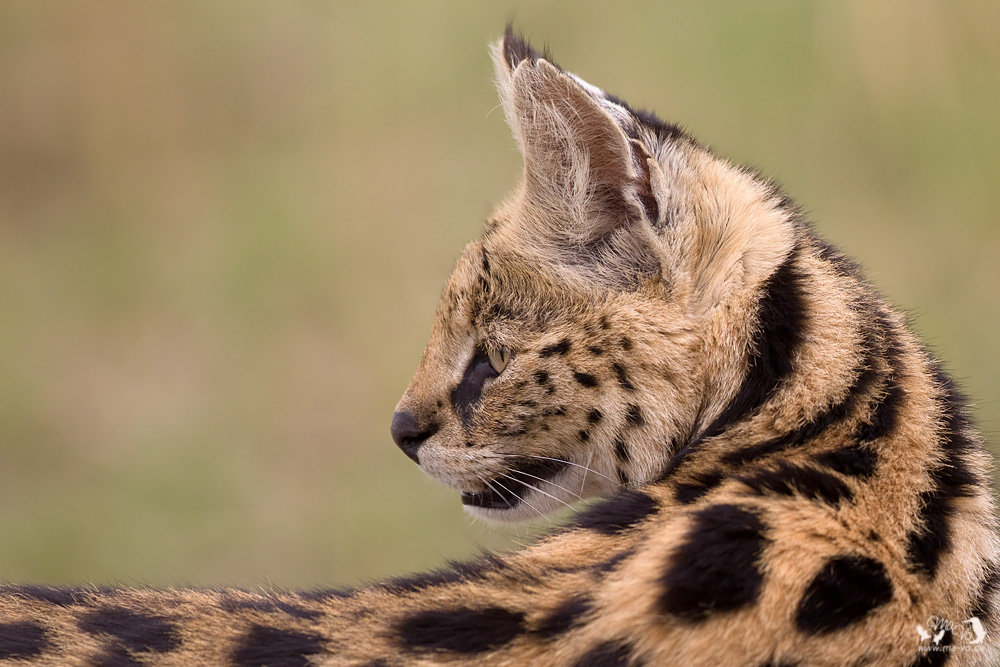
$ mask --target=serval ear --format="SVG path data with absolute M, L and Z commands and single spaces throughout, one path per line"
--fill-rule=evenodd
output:
M 528 205 L 545 214 L 531 217 L 532 232 L 576 251 L 596 250 L 614 265 L 636 258 L 638 238 L 626 243 L 626 236 L 634 236 L 639 222 L 646 229 L 660 222 L 661 209 L 656 194 L 658 182 L 663 182 L 658 164 L 634 130 L 640 123 L 626 107 L 613 101 L 600 90 L 563 70 L 535 51 L 508 27 L 505 37 L 493 47 L 498 89 L 507 119 L 524 158 L 524 192 Z M 615 257 L 612 246 L 616 246 L 624 257 Z M 615 272 L 626 269 L 620 265 Z

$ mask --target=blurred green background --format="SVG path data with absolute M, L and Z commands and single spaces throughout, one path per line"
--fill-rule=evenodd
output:
M 871 277 L 892 299 L 914 313 L 917 327 L 977 398 L 977 415 L 989 437 L 999 428 L 1000 230 L 1000 3 L 974 2 L 545 2 L 136 2 L 12 0 L 0 6 L 0 578 L 13 580 L 301 586 L 355 582 L 421 568 L 524 539 L 524 528 L 493 528 L 468 521 L 456 494 L 432 482 L 392 445 L 387 433 L 391 412 L 419 358 L 441 286 L 461 248 L 518 176 L 520 161 L 496 103 L 486 46 L 510 19 L 565 66 L 634 103 L 681 123 L 721 153 L 754 165 L 786 184 L 825 234 L 869 267 Z

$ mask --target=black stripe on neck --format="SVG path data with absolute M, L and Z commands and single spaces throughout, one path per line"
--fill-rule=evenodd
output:
M 720 415 L 699 435 L 672 458 L 661 478 L 667 477 L 705 440 L 721 433 L 729 427 L 756 412 L 768 399 L 784 378 L 792 373 L 793 359 L 802 342 L 802 334 L 807 315 L 804 293 L 804 277 L 797 267 L 798 250 L 794 249 L 771 276 L 764 283 L 759 303 L 756 332 L 751 346 L 747 373 L 738 391 Z

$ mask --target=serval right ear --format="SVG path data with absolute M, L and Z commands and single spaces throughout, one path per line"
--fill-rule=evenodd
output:
M 625 107 L 610 101 L 601 90 L 566 72 L 538 53 L 508 27 L 505 37 L 493 47 L 498 88 L 506 116 L 524 158 L 525 193 L 533 205 L 548 213 L 535 221 L 533 232 L 572 249 L 591 248 L 608 241 L 632 224 L 646 221 L 646 227 L 659 221 L 660 209 L 654 190 L 663 177 L 649 147 L 629 135 L 629 129 L 638 122 Z M 627 255 L 634 255 L 638 248 L 617 248 Z

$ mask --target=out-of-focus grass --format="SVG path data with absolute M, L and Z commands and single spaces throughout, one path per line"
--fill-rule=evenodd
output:
M 388 420 L 423 347 L 441 284 L 462 246 L 518 175 L 519 160 L 496 105 L 485 44 L 499 34 L 508 18 L 591 81 L 683 124 L 719 151 L 774 175 L 810 212 L 820 230 L 866 264 L 875 283 L 916 315 L 916 325 L 976 397 L 978 417 L 988 434 L 998 429 L 1000 385 L 998 279 L 1000 275 L 1000 128 L 1000 6 L 973 2 L 517 3 L 495 8 L 481 3 L 61 2 L 40 0 L 0 5 L 0 478 L 0 579 L 302 586 L 350 582 L 429 566 L 485 548 L 511 546 L 518 532 L 469 525 L 455 495 L 424 478 L 387 437 Z

